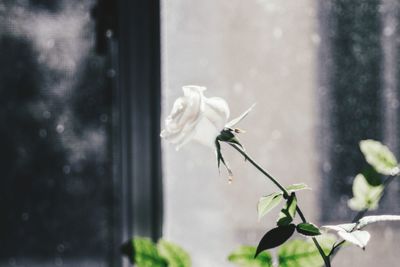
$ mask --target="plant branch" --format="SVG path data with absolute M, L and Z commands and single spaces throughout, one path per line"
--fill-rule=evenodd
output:
M 386 194 L 387 190 L 386 190 L 388 186 L 398 175 L 393 175 L 389 176 L 384 180 L 382 184 L 384 187 L 383 191 L 379 197 L 380 198 L 381 198 Z M 341 241 L 332 247 L 332 249 L 328 255 L 328 256 L 331 260 L 338 252 L 342 246 L 342 245 L 347 241 L 343 240 Z M 363 209 L 356 214 L 352 221 L 352 223 L 355 223 L 361 219 L 369 210 L 370 209 Z
M 329 267 L 331 266 L 329 257 L 326 255 L 321 246 L 315 237 L 312 237 L 312 240 L 317 248 L 324 261 L 325 265 L 325 266 Z M 302 211 L 298 205 L 296 208 L 297 212 L 299 215 L 301 219 L 304 223 L 307 223 L 307 221 Z
M 248 155 L 247 154 L 243 149 L 236 145 L 231 143 L 228 143 L 241 154 L 245 157 L 245 159 L 249 161 L 253 166 L 266 176 L 282 191 L 285 198 L 288 198 L 290 194 L 289 193 L 277 180 L 260 166 Z
M 242 155 L 258 170 L 272 181 L 283 193 L 284 198 L 287 199 L 290 195 L 288 191 L 271 175 L 266 171 L 259 165 L 241 148 L 235 144 L 229 143 L 228 144 L 230 145 Z M 313 237 L 312 239 L 320 254 L 325 264 L 325 267 L 329 267 L 331 266 L 330 262 L 330 258 L 325 254 L 321 246 L 317 240 L 317 239 Z M 297 213 L 298 213 L 301 219 L 305 224 L 307 221 L 304 215 L 299 206 L 296 206 Z

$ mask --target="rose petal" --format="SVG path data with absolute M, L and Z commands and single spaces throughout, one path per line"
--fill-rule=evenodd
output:
M 207 89 L 204 87 L 191 85 L 183 87 L 184 96 L 177 99 L 174 103 L 171 113 L 165 121 L 165 128 L 160 135 L 171 143 L 175 144 L 178 149 L 192 140 L 194 140 L 210 147 L 214 147 L 214 143 L 216 138 L 223 129 L 229 116 L 229 109 L 228 105 L 224 99 L 218 97 L 206 98 L 202 93 Z

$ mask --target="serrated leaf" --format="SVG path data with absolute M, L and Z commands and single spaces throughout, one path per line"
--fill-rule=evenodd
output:
M 230 254 L 228 257 L 228 260 L 233 263 L 236 264 L 241 267 L 272 267 L 272 258 L 271 254 L 265 251 L 261 252 L 256 258 L 254 256 L 256 252 L 256 248 L 252 246 L 241 246 Z
M 365 249 L 365 247 L 370 239 L 370 234 L 368 233 L 370 232 L 357 230 L 353 232 L 339 231 L 338 234 L 339 236 L 348 242 L 360 247 L 360 248 Z
M 309 223 L 301 223 L 296 226 L 296 228 L 297 232 L 304 235 L 309 236 L 316 236 L 321 234 L 321 233 L 318 227 L 313 224 Z
M 191 266 L 191 262 L 190 257 L 187 252 L 177 245 L 172 243 L 165 240 L 160 240 L 157 245 L 158 251 L 161 257 L 162 257 L 166 260 L 167 264 L 168 267 L 189 267 Z
M 398 163 L 393 153 L 389 150 L 387 146 L 384 145 L 378 141 L 372 140 L 364 140 L 360 142 L 360 148 L 365 157 L 366 161 L 372 166 L 374 167 L 376 171 L 384 175 L 395 175 L 399 173 Z
M 265 234 L 259 243 L 257 247 L 255 257 L 263 251 L 269 249 L 274 248 L 281 245 L 289 239 L 293 234 L 296 228 L 294 224 L 291 224 L 287 225 L 279 226 L 271 230 Z
M 134 250 L 133 260 L 137 267 L 167 267 L 167 263 L 166 262 L 159 254 L 156 246 L 150 239 L 144 238 L 134 238 L 132 241 L 133 246 Z
M 373 186 L 368 183 L 366 179 L 362 174 L 358 174 L 355 178 L 353 182 L 353 188 L 352 186 L 353 194 L 353 198 L 348 201 L 348 205 L 351 209 L 359 211 L 366 209 L 373 210 L 378 208 L 378 205 L 384 189 L 384 185 Z
M 280 203 L 283 198 L 283 197 L 282 193 L 278 192 L 280 193 L 273 193 L 269 195 L 260 198 L 260 199 L 258 203 L 258 209 L 257 207 L 258 213 L 259 220 L 260 219 L 264 216 L 275 207 Z
M 298 184 L 293 184 L 285 188 L 289 193 L 295 192 L 303 190 L 311 190 L 311 188 L 307 185 L 303 183 L 296 183 Z
M 289 197 L 284 207 L 281 211 L 278 218 L 277 225 L 280 226 L 287 225 L 291 223 L 295 217 L 297 204 L 297 199 L 294 193 L 292 193 Z
M 400 221 L 400 216 L 398 215 L 378 215 L 374 216 L 366 216 L 360 219 L 357 224 L 357 229 L 361 229 L 370 224 L 378 222 L 391 221 Z

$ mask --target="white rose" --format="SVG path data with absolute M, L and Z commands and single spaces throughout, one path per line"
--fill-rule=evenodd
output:
M 224 128 L 229 117 L 229 108 L 227 103 L 224 99 L 217 97 L 207 98 L 202 94 L 206 89 L 205 87 L 195 86 L 184 86 L 183 88 L 184 96 L 177 99 L 174 104 L 171 112 L 165 121 L 165 128 L 159 135 L 175 145 L 177 150 L 190 141 L 193 140 L 210 147 L 215 147 L 215 140 L 216 138 Z

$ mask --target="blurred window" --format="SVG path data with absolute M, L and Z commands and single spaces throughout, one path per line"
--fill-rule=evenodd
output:
M 134 235 L 142 235 L 157 238 L 161 232 L 161 200 L 159 148 L 159 36 L 158 1 L 119 1 L 119 9 L 116 1 L 101 0 L 97 1 L 63 1 L 32 0 L 28 1 L 3 1 L 0 5 L 0 82 L 1 122 L 0 133 L 2 177 L 0 181 L 0 266 L 91 266 L 121 266 L 120 245 Z

